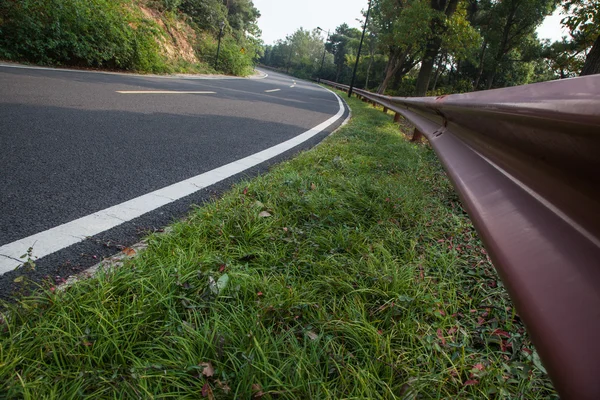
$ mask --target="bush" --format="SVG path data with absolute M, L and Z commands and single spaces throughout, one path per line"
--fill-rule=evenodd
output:
M 0 0 L 0 57 L 15 60 L 21 60 L 43 64 L 57 64 L 77 66 L 115 68 L 160 73 L 168 69 L 160 53 L 160 46 L 155 40 L 158 30 L 151 22 L 137 17 L 126 7 L 124 2 L 119 0 Z
M 256 52 L 249 44 L 248 48 L 243 45 L 238 44 L 234 38 L 226 36 L 221 39 L 221 46 L 218 63 L 216 70 L 223 73 L 228 74 L 242 76 L 248 75 L 252 72 L 254 64 L 253 57 Z M 212 38 L 206 38 L 200 42 L 199 52 L 204 61 L 214 67 L 215 60 L 218 44 L 217 40 Z

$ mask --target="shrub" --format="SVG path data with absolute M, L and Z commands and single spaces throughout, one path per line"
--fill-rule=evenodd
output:
M 218 63 L 216 70 L 223 73 L 233 75 L 244 76 L 251 73 L 254 65 L 253 58 L 256 52 L 250 43 L 247 46 L 238 44 L 234 38 L 226 36 L 221 39 L 221 46 Z M 218 44 L 217 40 L 211 37 L 201 40 L 199 46 L 199 52 L 202 60 L 214 67 L 215 60 Z
M 160 48 L 155 39 L 158 30 L 151 22 L 138 17 L 120 0 L 0 0 L 0 57 L 43 64 L 58 64 L 74 66 L 100 67 L 153 72 L 164 72 L 167 68 L 160 52 Z

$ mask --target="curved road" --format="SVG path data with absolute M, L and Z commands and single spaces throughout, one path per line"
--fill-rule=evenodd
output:
M 15 278 L 24 272 L 15 270 L 22 262 L 18 259 L 32 245 L 37 267 L 29 276 L 36 281 L 47 278 L 59 280 L 84 269 L 138 241 L 143 233 L 160 228 L 189 211 L 189 205 L 201 203 L 244 177 L 253 176 L 273 164 L 317 143 L 341 124 L 349 112 L 336 95 L 314 84 L 268 71 L 268 76 L 255 79 L 178 77 L 164 77 L 0 65 L 0 296 L 7 297 Z

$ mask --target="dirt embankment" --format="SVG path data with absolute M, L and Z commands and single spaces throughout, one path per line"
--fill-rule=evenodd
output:
M 193 46 L 197 38 L 196 31 L 183 21 L 178 20 L 166 15 L 164 15 L 157 11 L 140 5 L 139 7 L 145 18 L 157 24 L 162 29 L 163 34 L 156 38 L 164 53 L 170 61 L 175 62 L 182 60 L 191 63 L 200 63 Z

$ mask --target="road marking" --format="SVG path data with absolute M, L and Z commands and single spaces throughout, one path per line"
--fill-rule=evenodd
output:
M 216 94 L 216 92 L 210 91 L 117 91 L 117 93 L 124 94 Z
M 26 254 L 29 247 L 33 247 L 33 256 L 39 258 L 46 256 L 73 245 L 93 236 L 132 220 L 156 209 L 178 200 L 247 170 L 279 155 L 307 141 L 338 121 L 344 115 L 344 106 L 341 98 L 334 93 L 338 101 L 339 111 L 331 118 L 309 130 L 291 139 L 267 149 L 199 175 L 152 192 L 92 214 L 16 241 L 0 246 L 0 275 L 15 269 L 23 263 L 20 259 L 21 255 Z
M 280 89 L 274 89 L 270 90 L 265 90 L 266 93 L 276 92 L 282 90 Z
M 295 85 L 291 85 L 290 88 L 295 88 L 296 85 L 294 84 Z

